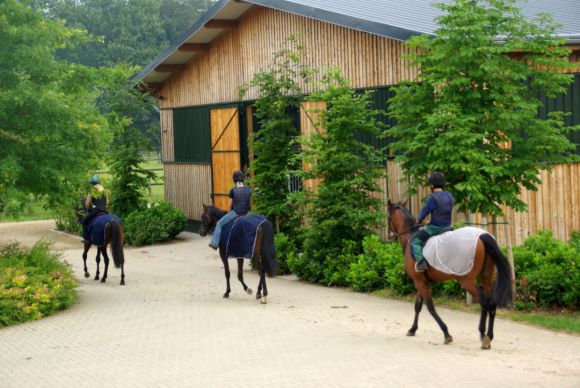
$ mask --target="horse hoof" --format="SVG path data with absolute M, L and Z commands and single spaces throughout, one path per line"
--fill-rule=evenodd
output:
M 482 339 L 482 343 L 481 348 L 487 350 L 491 348 L 491 340 L 488 336 L 484 336 Z
M 226 292 L 223 296 L 223 298 L 229 298 L 229 294 L 227 293 Z
M 410 336 L 411 337 L 415 336 L 415 332 L 410 330 L 409 330 L 406 335 L 406 336 Z
M 253 293 L 252 289 L 250 288 L 248 288 L 247 287 L 246 292 L 248 295 L 252 295 Z
M 446 337 L 444 343 L 445 345 L 446 343 L 446 345 L 451 343 L 453 340 L 452 335 L 451 337 L 450 335 Z
M 261 293 L 257 293 L 256 295 L 256 299 L 261 299 L 262 298 L 262 294 Z
M 266 297 L 262 297 L 260 301 L 261 304 L 267 304 L 267 299 Z
M 90 273 L 89 272 L 85 272 L 84 276 L 86 277 L 84 278 L 89 278 L 90 277 Z
M 121 280 L 120 285 L 125 285 L 125 281 L 123 280 Z
M 100 280 L 100 277 L 99 276 L 95 276 L 94 280 L 96 281 Z
M 101 283 L 105 283 L 106 281 L 106 280 L 104 277 L 102 280 L 101 278 Z

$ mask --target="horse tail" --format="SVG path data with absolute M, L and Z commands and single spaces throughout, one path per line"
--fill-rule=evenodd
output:
M 512 274 L 511 267 L 507 258 L 501 251 L 494 237 L 489 234 L 484 234 L 479 237 L 484 244 L 486 250 L 486 254 L 492 258 L 497 270 L 497 276 L 492 295 L 492 302 L 499 307 L 506 307 L 512 303 Z
M 124 234 L 123 229 L 120 223 L 116 220 L 112 220 L 109 224 L 111 228 L 111 250 L 115 267 L 120 268 L 124 263 L 124 252 L 123 248 L 124 240 Z
M 262 262 L 269 277 L 270 276 L 274 276 L 277 272 L 279 268 L 279 264 L 276 260 L 276 253 L 274 241 L 274 232 L 273 227 L 270 221 L 266 220 L 261 224 L 262 236 L 261 252 Z

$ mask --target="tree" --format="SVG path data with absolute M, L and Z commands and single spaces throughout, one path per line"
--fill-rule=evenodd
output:
M 300 276 L 333 285 L 346 285 L 348 272 L 357 255 L 362 252 L 362 240 L 384 222 L 385 216 L 380 199 L 374 194 L 382 192 L 379 183 L 385 174 L 384 150 L 365 144 L 355 138 L 357 133 L 378 136 L 383 128 L 377 119 L 378 111 L 370 109 L 370 92 L 357 93 L 348 86 L 348 81 L 341 76 L 338 68 L 330 71 L 323 77 L 324 91 L 314 93 L 307 98 L 311 101 L 321 101 L 326 103 L 327 109 L 321 112 L 319 126 L 325 130 L 304 139 L 300 160 L 310 167 L 301 173 L 305 179 L 317 179 L 321 182 L 314 193 L 306 190 L 299 194 L 299 202 L 304 210 L 306 223 L 303 255 L 294 261 L 292 270 Z
M 288 186 L 288 171 L 296 168 L 292 165 L 297 149 L 297 138 L 299 131 L 294 124 L 291 113 L 299 110 L 302 93 L 299 80 L 306 82 L 313 70 L 300 64 L 300 54 L 303 49 L 299 44 L 297 36 L 290 36 L 287 42 L 287 47 L 275 53 L 270 69 L 256 73 L 251 82 L 240 89 L 240 95 L 244 95 L 248 87 L 258 87 L 259 97 L 254 104 L 259 130 L 251 140 L 250 145 L 256 158 L 251 164 L 250 169 L 254 175 L 252 179 L 254 211 L 267 217 L 276 225 L 276 230 L 291 233 L 297 225 L 290 222 L 293 212 L 288 199 L 290 192 Z
M 138 88 L 133 87 L 129 76 L 135 72 L 135 68 L 123 65 L 105 69 L 102 75 L 103 86 L 99 106 L 107 120 L 113 134 L 113 140 L 110 151 L 110 160 L 109 164 L 112 176 L 111 191 L 111 211 L 123 218 L 134 211 L 143 209 L 146 205 L 145 192 L 150 186 L 150 182 L 157 179 L 155 173 L 143 167 L 144 159 L 142 151 L 150 148 L 150 142 L 143 136 L 134 124 L 132 117 L 139 117 L 152 105 L 150 98 L 139 92 Z
M 555 26 L 550 17 L 543 15 L 533 22 L 527 22 L 513 0 L 455 0 L 447 4 L 436 4 L 446 14 L 437 19 L 439 27 L 433 40 L 426 36 L 413 37 L 406 43 L 412 52 L 408 57 L 420 72 L 416 83 L 399 85 L 395 88 L 396 96 L 390 100 L 390 114 L 398 123 L 388 132 L 398 140 L 392 146 L 413 187 L 426 183 L 428 173 L 435 170 L 444 172 L 457 203 L 461 209 L 498 215 L 502 213 L 501 204 L 522 211 L 527 207 L 518 197 L 522 186 L 533 191 L 540 182 L 538 174 L 541 169 L 549 169 L 551 163 L 570 161 L 569 151 L 575 148 L 565 136 L 566 130 L 562 113 L 555 113 L 545 121 L 536 117 L 541 102 L 535 97 L 537 90 L 543 90 L 551 97 L 564 92 L 572 77 L 558 72 L 567 66 L 569 51 L 561 46 L 563 41 L 554 37 Z M 514 59 L 512 53 L 520 53 L 521 59 Z
M 0 211 L 17 211 L 30 194 L 45 197 L 52 203 L 64 201 L 79 183 L 86 180 L 87 171 L 95 169 L 108 141 L 107 122 L 99 113 L 95 104 L 98 94 L 95 90 L 99 77 L 95 71 L 80 65 L 72 65 L 55 58 L 58 48 L 69 47 L 90 40 L 83 31 L 65 27 L 63 22 L 44 19 L 40 13 L 29 7 L 25 1 L 5 0 L 0 3 L 0 52 L 11 54 L 0 57 Z

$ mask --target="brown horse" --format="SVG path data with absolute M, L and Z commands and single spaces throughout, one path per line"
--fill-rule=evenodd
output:
M 415 316 L 412 326 L 406 334 L 413 337 L 418 327 L 418 317 L 424 302 L 444 334 L 444 344 L 452 343 L 452 337 L 449 333 L 447 327 L 437 313 L 433 303 L 430 282 L 440 282 L 455 279 L 481 304 L 481 313 L 479 327 L 482 349 L 490 349 L 493 336 L 494 321 L 497 307 L 505 307 L 511 303 L 512 294 L 511 283 L 512 276 L 510 264 L 499 248 L 498 244 L 491 234 L 486 232 L 480 236 L 476 244 L 473 268 L 469 273 L 463 276 L 453 275 L 441 272 L 431 267 L 426 272 L 415 272 L 415 260 L 412 258 L 409 241 L 413 232 L 419 228 L 415 219 L 401 203 L 393 204 L 389 199 L 388 204 L 389 215 L 388 220 L 390 233 L 397 237 L 403 249 L 405 260 L 405 270 L 409 277 L 414 283 L 417 293 L 415 304 Z M 497 281 L 493 284 L 494 267 L 498 269 Z M 488 316 L 489 320 L 486 334 L 486 325 Z M 476 283 L 479 278 L 481 286 Z
M 275 258 L 275 250 L 272 224 L 267 219 L 259 227 L 256 236 L 254 252 L 252 259 L 255 268 L 257 268 L 260 278 L 256 295 L 256 299 L 259 299 L 262 304 L 266 304 L 268 293 L 265 276 L 266 272 L 269 276 L 274 276 L 278 268 L 278 265 Z M 200 236 L 205 236 L 214 229 L 218 220 L 223 217 L 226 213 L 216 207 L 203 205 L 204 209 L 201 219 L 201 226 L 199 232 Z M 224 268 L 227 286 L 223 297 L 228 298 L 231 291 L 230 284 L 230 273 L 227 253 L 224 244 L 220 244 L 219 249 L 220 255 Z M 241 283 L 245 292 L 250 295 L 254 292 L 245 284 L 243 277 L 243 270 L 244 258 L 237 258 L 238 268 L 238 279 Z

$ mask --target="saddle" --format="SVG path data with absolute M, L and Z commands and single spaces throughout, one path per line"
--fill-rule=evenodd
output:
M 226 253 L 226 257 L 231 258 L 244 258 L 251 259 L 254 253 L 256 238 L 258 230 L 262 223 L 267 220 L 265 217 L 252 214 L 237 217 L 223 227 L 220 244 Z
M 430 266 L 441 272 L 458 276 L 462 276 L 472 271 L 476 245 L 479 238 L 482 234 L 488 234 L 488 232 L 482 229 L 473 227 L 464 227 L 456 230 L 443 233 L 432 237 L 428 240 L 423 249 L 423 254 Z

